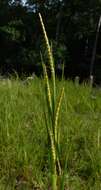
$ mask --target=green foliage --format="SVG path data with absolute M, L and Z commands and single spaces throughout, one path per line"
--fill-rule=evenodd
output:
M 36 78 L 32 81 L 27 82 L 11 79 L 13 80 L 6 80 L 0 81 L 0 92 L 1 96 L 0 101 L 0 171 L 0 190 L 5 189 L 14 190 L 15 188 L 27 190 L 31 190 L 35 188 L 39 188 L 40 190 L 44 190 L 50 187 L 49 179 L 50 175 L 49 160 L 49 152 L 47 140 L 47 136 L 44 117 L 43 110 L 46 109 L 46 104 L 44 100 L 43 89 L 44 91 L 44 81 L 43 81 Z M 101 187 L 100 179 L 101 173 L 101 126 L 101 119 L 100 115 L 101 111 L 101 90 L 94 89 L 92 90 L 87 86 L 84 85 L 80 86 L 76 86 L 72 82 L 68 81 L 56 81 L 57 89 L 57 94 L 59 94 L 62 86 L 66 87 L 65 88 L 65 96 L 63 100 L 62 109 L 60 113 L 60 117 L 59 122 L 62 127 L 59 127 L 60 131 L 60 160 L 62 168 L 64 168 L 65 159 L 67 156 L 67 161 L 65 171 L 65 189 L 82 190 L 99 190 Z
M 59 139 L 60 133 L 58 121 L 59 121 L 59 115 L 61 108 L 61 104 L 64 92 L 64 88 L 62 88 L 61 93 L 58 100 L 56 100 L 56 79 L 55 71 L 54 60 L 52 52 L 52 49 L 49 43 L 49 41 L 47 35 L 42 18 L 40 12 L 39 14 L 40 22 L 41 24 L 44 36 L 44 39 L 46 47 L 48 60 L 48 65 L 50 68 L 51 77 L 52 83 L 50 88 L 50 86 L 48 74 L 46 65 L 42 62 L 43 66 L 44 77 L 45 81 L 45 93 L 47 105 L 47 111 L 45 111 L 45 117 L 47 133 L 49 138 L 48 140 L 49 142 L 50 156 L 51 164 L 50 168 L 51 174 L 51 186 L 52 190 L 63 189 L 64 189 L 64 184 L 63 180 L 61 180 L 64 176 L 61 170 L 60 160 L 59 149 L 60 144 Z M 48 115 L 47 113 L 48 110 Z M 57 179 L 60 178 L 59 180 Z M 59 181 L 60 179 L 60 183 Z
M 20 36 L 19 30 L 18 32 L 14 27 L 8 26 L 4 26 L 0 28 L 1 30 L 2 31 L 8 33 L 6 34 L 11 36 L 11 40 L 17 40 L 21 37 Z
M 40 32 L 40 27 L 38 19 L 38 12 L 42 12 L 41 13 L 45 21 L 46 28 L 49 38 L 53 45 L 54 58 L 57 64 L 61 60 L 65 65 L 65 73 L 72 76 L 77 75 L 81 76 L 88 77 L 89 73 L 89 68 L 91 58 L 92 50 L 95 38 L 96 33 L 96 29 L 100 14 L 101 10 L 101 2 L 98 0 L 90 0 L 86 1 L 80 0 L 73 0 L 69 1 L 65 0 L 53 0 L 55 1 L 47 0 L 26 0 L 26 6 L 23 6 L 20 0 L 12 2 L 3 0 L 5 1 L 0 1 L 0 40 L 1 44 L 0 59 L 0 72 L 5 73 L 10 72 L 15 70 L 19 73 L 24 72 L 26 73 L 25 63 L 20 61 L 22 52 L 26 52 L 24 55 L 24 60 L 26 60 L 28 74 L 31 70 L 36 72 L 35 68 L 40 63 L 39 54 L 41 43 L 42 36 Z M 95 61 L 96 65 L 93 72 L 100 81 L 100 58 L 96 57 Z M 97 49 L 97 53 L 99 56 L 101 50 L 100 43 L 100 34 L 99 36 Z M 32 58 L 33 60 L 32 50 L 34 48 L 34 62 L 32 66 Z M 29 62 L 27 56 L 27 51 L 30 56 Z M 19 66 L 19 65 L 21 65 L 21 70 Z M 44 50 L 44 44 L 43 47 Z

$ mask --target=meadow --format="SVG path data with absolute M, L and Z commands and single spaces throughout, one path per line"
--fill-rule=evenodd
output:
M 44 41 L 46 46 L 47 58 L 48 64 L 45 64 L 41 53 L 41 58 L 43 69 L 43 78 L 40 79 L 35 76 L 33 80 L 29 77 L 23 81 L 18 78 L 4 79 L 0 79 L 0 190 L 7 190 L 49 190 L 101 190 L 101 109 L 101 88 L 93 88 L 91 83 L 79 85 L 78 79 L 75 82 L 64 80 L 63 76 L 61 80 L 57 80 L 55 73 L 55 66 L 52 51 L 40 12 L 39 14 L 39 18 L 43 33 Z
M 45 97 L 44 80 L 36 77 L 34 80 L 25 82 L 15 79 L 0 81 L 0 190 L 35 190 L 47 190 L 51 189 L 50 180 L 50 157 L 48 137 L 45 121 L 44 111 L 47 107 Z M 61 167 L 65 170 L 64 175 L 65 190 L 101 190 L 101 89 L 93 88 L 86 84 L 80 85 L 71 81 L 59 80 L 56 79 L 56 96 L 60 93 L 61 88 L 64 86 L 64 92 L 59 119 L 60 143 L 59 144 L 60 150 L 59 154 Z

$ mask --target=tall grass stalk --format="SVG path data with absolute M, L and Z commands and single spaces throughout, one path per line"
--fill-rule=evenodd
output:
M 42 61 L 43 68 L 45 83 L 45 93 L 47 105 L 48 115 L 45 111 L 45 119 L 50 145 L 51 163 L 51 182 L 52 190 L 59 190 L 59 187 L 61 187 L 61 185 L 58 186 L 58 175 L 60 180 L 62 173 L 60 161 L 59 149 L 59 145 L 60 141 L 59 140 L 60 132 L 58 123 L 61 104 L 64 92 L 64 88 L 62 89 L 59 97 L 57 101 L 56 92 L 56 85 L 55 74 L 54 61 L 52 53 L 52 49 L 51 49 L 47 35 L 43 21 L 40 12 L 39 14 L 40 22 L 41 24 L 45 42 L 46 46 L 49 63 L 50 70 L 51 74 L 52 84 L 50 87 L 50 83 L 48 75 L 46 66 L 43 61 L 43 58 Z M 42 59 L 42 56 L 41 57 Z M 62 181 L 61 182 L 62 184 Z

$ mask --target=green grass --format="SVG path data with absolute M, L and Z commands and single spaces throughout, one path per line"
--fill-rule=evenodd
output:
M 30 190 L 37 189 L 44 190 L 49 189 L 50 183 L 49 178 L 50 180 L 50 157 L 47 139 L 47 132 L 45 127 L 44 110 L 47 105 L 45 101 L 43 80 L 37 79 L 37 78 L 28 84 L 24 84 L 19 80 L 7 80 L 4 82 L 0 81 L 0 190 L 12 190 L 16 189 L 21 190 Z M 56 94 L 60 93 L 62 86 L 65 86 L 65 91 L 61 110 L 60 115 L 59 124 L 61 127 L 59 128 L 60 132 L 60 160 L 62 168 L 64 168 L 65 158 L 67 158 L 67 162 L 65 170 L 65 190 L 100 190 L 101 188 L 101 90 L 97 89 L 92 90 L 89 86 L 81 85 L 81 86 L 73 84 L 71 81 L 60 81 L 56 80 L 57 89 Z

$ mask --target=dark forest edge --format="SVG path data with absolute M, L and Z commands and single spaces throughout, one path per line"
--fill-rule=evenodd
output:
M 61 78 L 62 72 L 62 68 L 64 65 L 64 74 L 65 78 L 69 78 L 74 80 L 75 76 L 80 76 L 80 81 L 86 80 L 89 78 L 91 65 L 92 55 L 94 53 L 94 60 L 92 72 L 94 76 L 95 83 L 101 83 L 101 66 L 100 62 L 101 56 L 101 47 L 100 43 L 101 39 L 100 28 L 97 38 L 96 51 L 94 52 L 94 48 L 97 30 L 101 9 L 101 4 L 99 0 L 90 0 L 86 2 L 82 0 L 77 1 L 55 0 L 54 1 L 46 0 L 41 1 L 27 0 L 25 5 L 22 4 L 21 0 L 16 0 L 15 2 L 4 0 L 0 2 L 0 73 L 7 76 L 12 74 L 16 72 L 20 77 L 25 76 L 29 76 L 34 72 L 39 78 L 42 74 L 42 68 L 40 56 L 41 51 L 44 55 L 47 63 L 47 59 L 46 52 L 44 43 L 42 39 L 42 35 L 38 15 L 39 11 L 42 15 L 46 28 L 50 41 L 52 45 L 53 53 L 55 60 L 55 64 L 57 76 Z

